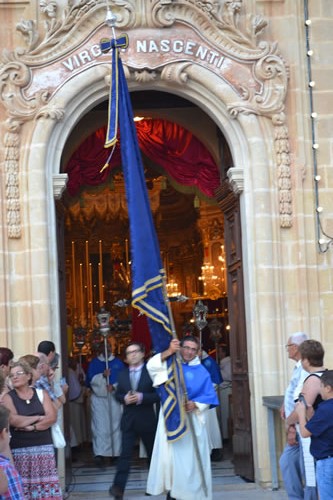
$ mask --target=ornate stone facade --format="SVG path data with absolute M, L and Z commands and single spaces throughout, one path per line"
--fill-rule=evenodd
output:
M 329 110 L 332 99 L 332 44 L 328 35 L 333 21 L 333 9 L 329 0 L 290 2 L 282 0 L 116 0 L 111 2 L 118 34 L 127 32 L 132 43 L 122 55 L 130 90 L 161 90 L 183 96 L 195 103 L 216 123 L 228 142 L 234 160 L 228 176 L 235 193 L 240 196 L 252 420 L 257 482 L 270 482 L 270 472 L 266 462 L 268 443 L 262 433 L 266 420 L 261 396 L 282 393 L 288 377 L 288 367 L 283 345 L 292 331 L 302 330 L 323 342 L 327 351 L 327 366 L 333 363 L 329 330 L 333 314 L 331 236 L 333 232 L 331 125 L 333 118 Z M 37 0 L 0 5 L 3 27 L 0 37 L 0 46 L 4 47 L 0 60 L 1 171 L 0 302 L 4 313 L 0 320 L 0 344 L 12 347 L 17 355 L 33 351 L 38 341 L 44 338 L 60 339 L 56 233 L 54 198 L 60 196 L 65 180 L 60 171 L 60 157 L 68 136 L 85 111 L 107 96 L 110 70 L 109 56 L 100 53 L 99 39 L 113 35 L 106 23 L 107 1 Z M 313 16 L 310 33 L 313 56 L 307 55 L 305 19 Z M 310 89 L 317 119 L 312 123 L 309 116 Z M 315 88 L 309 84 L 309 56 Z M 313 161 L 318 178 L 313 182 Z M 320 148 L 312 147 L 315 136 Z

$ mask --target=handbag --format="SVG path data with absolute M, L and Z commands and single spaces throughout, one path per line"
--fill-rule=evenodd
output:
M 66 446 L 66 442 L 63 434 L 59 424 L 56 421 L 51 427 L 51 433 L 54 447 L 57 448 L 63 448 Z
M 65 448 L 66 444 L 66 442 L 60 426 L 56 421 L 51 427 L 51 433 L 53 444 L 55 448 Z M 36 389 L 37 394 L 40 401 L 43 405 L 43 390 L 41 389 Z

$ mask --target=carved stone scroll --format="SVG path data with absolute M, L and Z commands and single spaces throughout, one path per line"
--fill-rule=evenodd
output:
M 42 117 L 60 120 L 63 116 L 63 110 L 48 109 L 45 105 L 48 100 L 48 91 L 40 92 L 30 99 L 26 99 L 23 92 L 24 87 L 29 84 L 31 77 L 31 71 L 26 65 L 18 61 L 13 61 L 9 55 L 5 53 L 4 58 L 5 63 L 0 70 L 0 97 L 7 111 L 8 118 L 4 125 L 7 131 L 4 137 L 4 163 L 6 194 L 7 224 L 9 238 L 21 238 L 21 209 L 19 175 L 20 171 L 19 167 L 20 163 L 20 136 L 21 128 L 25 122 Z

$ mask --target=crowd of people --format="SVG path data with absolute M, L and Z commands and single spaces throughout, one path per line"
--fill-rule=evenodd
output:
M 216 412 L 221 406 L 221 391 L 227 389 L 229 402 L 231 386 L 230 356 L 224 350 L 219 366 L 213 358 L 200 349 L 198 338 L 187 334 L 182 340 L 172 339 L 167 349 L 147 359 L 144 344 L 133 341 L 126 346 L 123 361 L 115 356 L 104 338 L 97 347 L 96 356 L 84 367 L 73 358 L 69 358 L 68 383 L 56 376 L 60 360 L 52 341 L 43 341 L 37 347 L 36 353 L 23 356 L 16 360 L 12 351 L 6 347 L 0 348 L 0 498 L 29 499 L 63 498 L 57 471 L 57 448 L 61 447 L 56 437 L 55 428 L 60 432 L 60 410 L 68 400 L 70 420 L 70 445 L 74 451 L 85 440 L 91 440 L 95 464 L 102 467 L 115 458 L 116 472 L 108 493 L 116 500 L 123 500 L 135 446 L 140 443 L 140 456 L 146 456 L 149 467 L 146 492 L 149 496 L 166 493 L 168 499 L 189 500 L 212 499 L 211 462 L 215 448 L 222 448 L 223 427 Z M 297 332 L 289 337 L 286 347 L 289 356 L 296 364 L 285 394 L 281 415 L 285 423 L 287 443 L 280 459 L 281 472 L 289 499 L 333 499 L 333 370 L 327 370 L 324 365 L 324 349 L 320 342 L 308 339 L 304 333 Z M 180 384 L 176 392 L 181 397 L 178 423 L 170 431 L 170 401 L 176 383 L 169 379 L 173 369 L 178 373 Z M 87 394 L 89 402 L 89 417 L 84 411 Z M 188 429 L 182 436 L 180 431 L 183 424 Z M 170 398 L 163 399 L 163 392 Z
M 286 491 L 289 499 L 324 500 L 333 499 L 333 370 L 327 370 L 324 365 L 324 348 L 319 341 L 311 340 L 302 332 L 296 332 L 288 338 L 286 346 L 289 358 L 296 362 L 289 384 L 285 392 L 284 399 L 280 412 L 285 424 L 287 442 L 280 458 L 280 468 Z
M 62 446 L 56 444 L 55 428 L 60 422 L 61 407 L 68 401 L 70 421 L 70 436 L 69 443 L 74 453 L 85 440 L 91 441 L 95 465 L 102 467 L 116 458 L 116 473 L 109 491 L 111 497 L 119 500 L 123 498 L 133 456 L 134 447 L 140 442 L 140 456 L 146 457 L 151 471 L 147 486 L 147 493 L 166 492 L 168 498 L 211 498 L 210 461 L 213 448 L 222 447 L 222 438 L 215 409 L 219 405 L 218 388 L 222 381 L 218 364 L 206 353 L 201 354 L 196 337 L 186 337 L 184 341 L 172 340 L 166 352 L 155 355 L 148 364 L 144 344 L 131 341 L 125 351 L 123 361 L 112 353 L 108 342 L 103 339 L 96 349 L 95 356 L 84 366 L 73 358 L 69 358 L 67 383 L 56 375 L 60 360 L 53 341 L 41 341 L 34 354 L 28 354 L 16 359 L 10 348 L 0 347 L 0 498 L 29 499 L 63 498 L 57 471 L 57 448 Z M 190 419 L 192 431 L 187 432 L 180 443 L 169 443 L 164 432 L 164 412 L 160 410 L 160 399 L 157 387 L 166 382 L 161 380 L 168 376 L 167 357 L 178 356 L 186 373 L 182 390 L 186 396 L 186 403 L 183 409 Z M 180 488 L 184 478 L 179 473 L 179 463 L 180 457 L 178 449 L 182 451 L 182 457 L 192 460 L 192 465 L 199 475 L 199 481 L 193 482 L 187 493 Z M 153 472 L 160 470 L 162 454 L 164 464 L 169 463 L 163 474 Z M 200 384 L 194 384 L 192 372 L 199 376 Z M 193 438 L 197 448 L 193 456 Z
M 0 348 L 0 428 L 0 460 L 1 470 L 5 472 L 5 478 L 0 476 L 1 493 L 0 498 L 23 499 L 44 498 L 42 499 L 63 498 L 58 476 L 52 429 L 56 424 L 58 411 L 65 402 L 67 387 L 58 388 L 55 379 L 55 371 L 59 361 L 52 341 L 43 341 L 38 345 L 36 354 L 24 355 L 14 362 L 14 353 L 8 348 Z

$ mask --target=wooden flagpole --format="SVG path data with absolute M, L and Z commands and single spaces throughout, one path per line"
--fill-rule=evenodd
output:
M 194 446 L 195 454 L 197 461 L 199 469 L 200 476 L 203 487 L 204 492 L 207 497 L 208 490 L 203 467 L 202 458 L 200 454 L 197 438 L 195 433 L 192 415 L 190 412 L 187 412 L 188 421 L 191 434 Z M 163 292 L 164 298 L 168 311 L 169 319 L 171 328 L 172 336 L 175 339 L 179 338 L 177 336 L 173 315 L 169 298 L 167 295 L 166 277 L 164 274 L 163 281 Z M 181 382 L 182 389 L 184 394 L 184 402 L 186 403 L 188 400 L 188 395 L 183 372 L 181 356 L 178 351 L 176 354 L 176 361 L 178 366 Z

